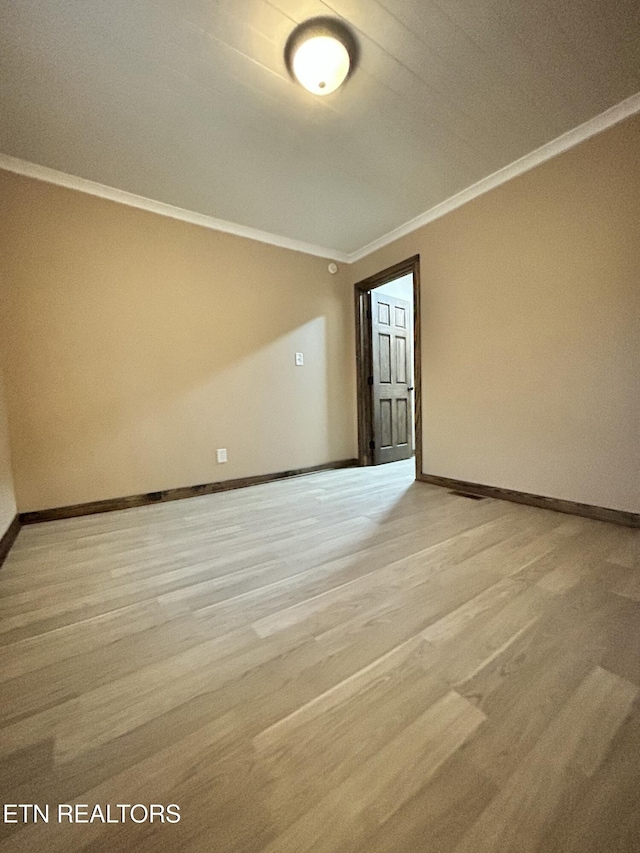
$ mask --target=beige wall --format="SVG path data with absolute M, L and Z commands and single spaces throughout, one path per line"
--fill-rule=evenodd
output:
M 3 388 L 2 377 L 0 372 L 0 537 L 3 536 L 16 514 L 16 507 L 9 449 L 8 430 Z
M 631 119 L 330 277 L 321 259 L 214 232 L 0 171 L 0 270 L 7 320 L 2 337 L 13 469 L 18 507 L 24 511 L 318 464 L 356 455 L 352 283 L 416 253 L 421 254 L 425 472 L 632 511 L 640 511 L 640 169 L 640 117 Z M 10 483 L 5 474 L 2 502 L 13 513 Z M 216 465 L 215 448 L 228 447 L 229 464 Z M 305 367 L 294 367 L 294 351 L 305 353 Z
M 419 252 L 421 257 L 422 295 L 424 470 L 428 473 L 636 512 L 640 509 L 640 117 L 634 117 L 362 260 L 349 269 L 354 282 Z
M 331 277 L 325 260 L 212 231 L 0 171 L 0 272 L 7 286 L 8 333 L 3 338 L 14 475 L 19 510 L 26 511 L 314 465 L 356 456 L 355 395 L 351 294 L 343 270 Z M 215 450 L 226 446 L 230 462 L 218 466 Z M 305 367 L 294 366 L 295 351 L 304 352 Z

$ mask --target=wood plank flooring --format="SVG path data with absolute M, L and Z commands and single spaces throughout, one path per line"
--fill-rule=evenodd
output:
M 0 823 L 0 851 L 174 851 L 235 853 L 630 853 L 640 848 L 640 531 L 490 499 L 472 501 L 412 480 L 411 461 L 376 468 L 333 471 L 233 492 L 23 528 L 0 576 L 0 790 L 3 803 L 51 805 L 50 823 Z M 180 823 L 56 823 L 59 804 L 179 804 Z

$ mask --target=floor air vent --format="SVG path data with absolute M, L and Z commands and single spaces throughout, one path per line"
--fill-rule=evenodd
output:
M 484 500 L 486 497 L 479 495 L 461 491 L 454 491 L 449 491 L 449 494 L 466 498 L 473 500 Z

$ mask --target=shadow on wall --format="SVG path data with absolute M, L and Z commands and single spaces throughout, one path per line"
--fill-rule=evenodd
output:
M 114 422 L 112 428 L 115 441 L 132 441 L 132 450 L 155 438 L 144 460 L 137 460 L 133 454 L 130 461 L 133 466 L 144 463 L 140 473 L 161 454 L 168 441 L 176 447 L 173 476 L 177 479 L 189 470 L 192 477 L 201 476 L 203 464 L 209 473 L 207 481 L 232 478 L 233 463 L 241 458 L 243 466 L 252 472 L 263 473 L 303 466 L 310 453 L 317 458 L 331 458 L 331 430 L 328 383 L 330 371 L 325 363 L 327 318 L 319 317 L 299 328 L 217 369 L 199 383 L 180 393 L 180 379 L 168 389 L 166 396 L 157 398 L 140 421 L 136 419 Z M 216 464 L 216 447 L 227 447 L 230 463 L 222 467 Z M 193 447 L 209 449 L 194 468 Z M 304 366 L 295 366 L 295 352 L 303 352 Z M 278 467 L 264 469 L 264 460 L 270 457 Z M 237 421 L 237 406 L 243 406 L 242 424 Z M 273 446 L 273 436 L 278 436 L 277 446 Z
M 324 260 L 178 222 L 16 176 L 2 175 L 4 232 L 3 261 L 8 283 L 6 353 L 8 406 L 19 508 L 23 511 L 283 470 L 355 456 L 355 402 L 350 293 L 341 275 L 330 276 Z M 229 449 L 229 462 L 221 468 L 214 460 L 217 446 Z M 305 365 L 297 369 L 294 359 L 296 351 L 305 353 Z

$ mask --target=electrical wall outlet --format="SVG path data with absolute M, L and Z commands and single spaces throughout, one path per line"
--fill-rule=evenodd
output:
M 303 366 L 304 364 L 304 357 L 302 352 L 296 352 L 295 355 L 295 362 L 296 366 Z
M 217 456 L 217 463 L 227 463 L 227 448 L 222 448 L 216 450 Z

